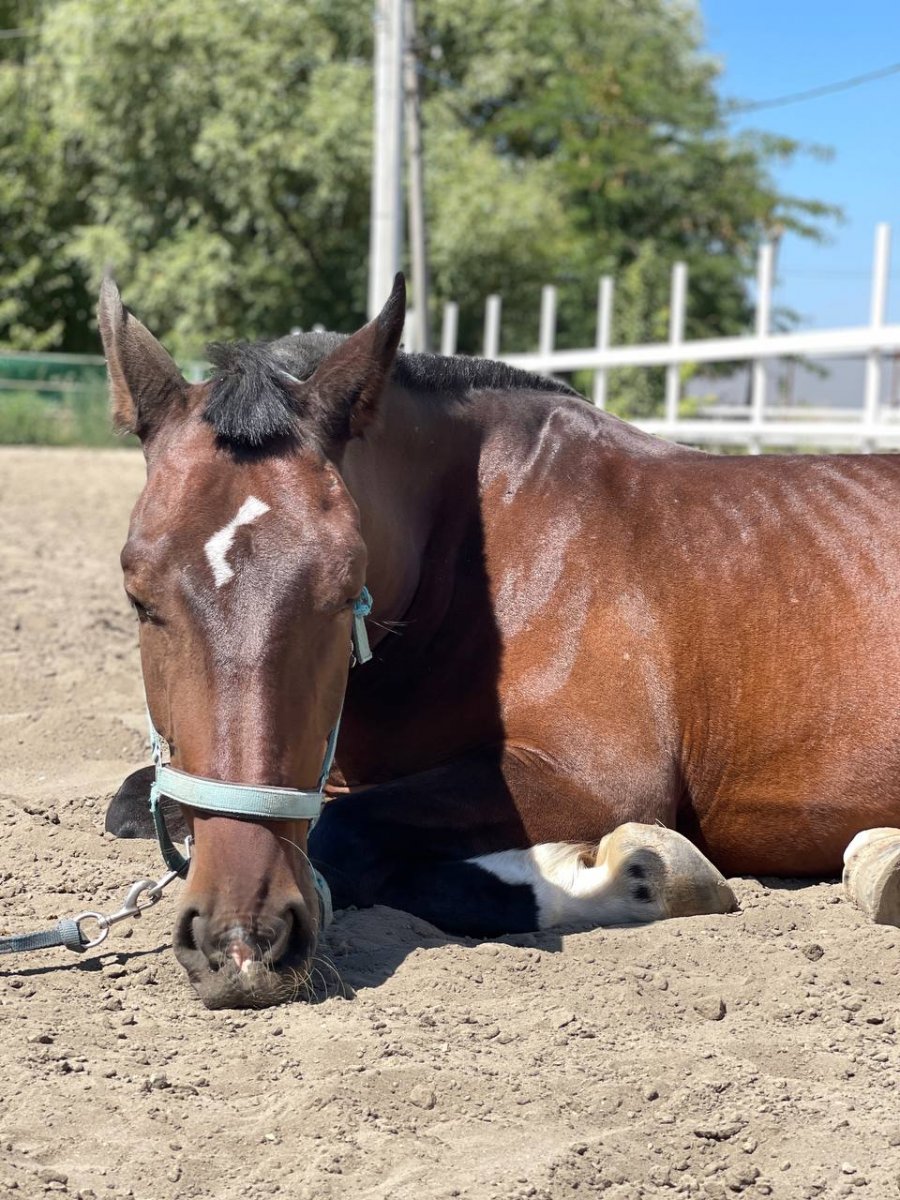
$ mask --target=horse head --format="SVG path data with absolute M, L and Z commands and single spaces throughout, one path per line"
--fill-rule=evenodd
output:
M 188 775 L 243 785 L 316 789 L 331 732 L 339 720 L 349 667 L 353 604 L 365 585 L 367 558 L 357 508 L 338 470 L 345 447 L 376 419 L 379 398 L 392 367 L 404 320 L 405 290 L 400 276 L 380 316 L 327 353 L 309 378 L 297 380 L 257 347 L 241 346 L 213 350 L 218 372 L 211 381 L 190 385 L 160 343 L 123 305 L 114 283 L 105 281 L 98 312 L 116 426 L 138 435 L 146 458 L 147 480 L 134 509 L 121 558 L 126 592 L 138 616 L 142 670 L 151 720 L 169 745 L 172 766 Z M 301 992 L 315 952 L 321 913 L 306 849 L 309 821 L 243 818 L 184 808 L 195 846 L 174 937 L 176 954 L 207 1007 L 268 1005 Z

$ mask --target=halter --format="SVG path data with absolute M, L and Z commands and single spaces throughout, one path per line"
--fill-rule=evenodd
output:
M 234 817 L 279 820 L 309 820 L 314 825 L 325 801 L 324 789 L 333 764 L 343 708 L 342 699 L 341 711 L 328 737 L 321 771 L 315 790 L 236 784 L 193 775 L 162 762 L 162 740 L 147 709 L 150 743 L 155 770 L 155 778 L 150 793 L 150 809 L 161 853 L 167 867 L 183 877 L 189 868 L 189 858 L 176 849 L 165 823 L 161 802 L 163 795 L 191 808 Z M 372 596 L 365 586 L 353 603 L 353 617 L 351 665 L 366 663 L 372 656 L 364 619 L 372 609 Z M 312 868 L 314 882 L 321 906 L 323 926 L 330 922 L 332 910 L 329 886 L 319 872 Z

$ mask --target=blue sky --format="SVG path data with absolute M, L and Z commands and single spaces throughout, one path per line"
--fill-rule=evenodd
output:
M 844 223 L 831 225 L 828 242 L 819 246 L 788 235 L 781 245 L 776 302 L 801 312 L 803 327 L 859 324 L 868 322 L 872 249 L 876 222 L 883 220 L 893 225 L 893 251 L 887 320 L 900 322 L 900 73 L 850 90 L 734 119 L 733 128 L 758 128 L 834 149 L 834 157 L 825 163 L 803 154 L 791 166 L 775 168 L 775 178 L 783 191 L 840 205 L 845 211 Z M 700 0 L 709 51 L 724 65 L 719 87 L 723 96 L 743 100 L 763 100 L 853 77 L 900 62 L 900 0 Z

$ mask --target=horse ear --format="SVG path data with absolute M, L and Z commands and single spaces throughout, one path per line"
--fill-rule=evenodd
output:
M 349 438 L 360 436 L 376 415 L 379 401 L 390 374 L 405 322 L 406 302 L 405 277 L 399 272 L 395 277 L 390 296 L 378 316 L 343 342 L 320 363 L 307 385 L 318 403 L 337 419 L 332 422 L 338 437 Z
M 101 287 L 98 309 L 98 323 L 107 361 L 114 426 L 121 431 L 135 433 L 144 442 L 158 426 L 175 395 L 184 395 L 189 386 L 172 359 L 159 342 L 123 304 L 116 283 L 107 275 Z

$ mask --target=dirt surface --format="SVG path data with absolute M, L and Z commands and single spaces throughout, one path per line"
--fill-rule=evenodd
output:
M 477 944 L 450 939 L 432 927 L 386 908 L 338 915 L 325 949 L 349 994 L 262 1012 L 206 1012 L 196 1000 L 169 948 L 175 896 L 83 959 L 60 950 L 0 961 L 0 1196 L 24 1198 L 55 1192 L 86 1197 L 238 1197 L 531 1198 L 668 1196 L 891 1197 L 900 1195 L 900 930 L 870 925 L 844 901 L 838 883 L 804 886 L 736 880 L 741 913 L 637 928 L 558 933 Z M 123 600 L 117 558 L 143 471 L 140 458 L 128 452 L 3 450 L 0 458 L 0 933 L 28 930 L 89 908 L 113 909 L 132 880 L 162 872 L 151 843 L 110 841 L 102 832 L 105 803 L 125 773 L 146 762 L 135 623 Z

